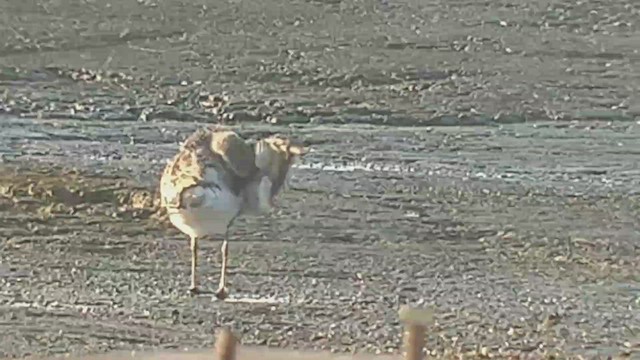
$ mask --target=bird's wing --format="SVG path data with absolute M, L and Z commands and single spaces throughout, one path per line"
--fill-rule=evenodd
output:
M 166 167 L 161 180 L 161 187 L 162 201 L 165 206 L 178 208 L 198 206 L 205 199 L 199 199 L 197 195 L 202 193 L 197 191 L 185 191 L 199 186 L 206 188 L 229 189 L 236 194 L 251 179 L 257 170 L 255 166 L 255 154 L 253 148 L 234 132 L 221 130 L 198 130 L 186 139 L 179 152 Z
M 214 153 L 219 154 L 224 161 L 226 166 L 239 178 L 246 179 L 250 178 L 257 170 L 255 163 L 255 152 L 252 146 L 234 132 L 230 131 L 216 131 L 212 133 L 211 144 L 211 149 Z
M 179 208 L 183 207 L 182 200 L 183 193 L 188 189 L 199 185 L 202 180 L 202 170 L 195 153 L 189 149 L 183 149 L 168 163 L 164 171 L 160 182 L 161 202 L 164 207 L 171 208 Z M 195 198 L 191 202 L 197 202 Z

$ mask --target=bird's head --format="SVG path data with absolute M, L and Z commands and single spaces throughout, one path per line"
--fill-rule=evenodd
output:
M 279 193 L 286 181 L 289 170 L 297 158 L 307 153 L 308 149 L 298 143 L 294 143 L 291 139 L 286 138 L 275 135 L 258 141 L 255 146 L 255 165 L 266 179 L 264 183 L 268 188 L 269 201 L 271 202 L 275 196 Z

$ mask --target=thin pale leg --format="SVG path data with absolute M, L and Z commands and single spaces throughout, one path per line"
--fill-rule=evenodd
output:
M 228 260 L 228 246 L 229 230 L 235 218 L 231 220 L 231 221 L 227 227 L 225 234 L 224 240 L 221 248 L 222 258 L 221 272 L 220 276 L 219 285 L 218 289 L 216 293 L 216 297 L 221 300 L 227 299 L 228 295 L 228 290 L 226 286 L 227 282 L 226 281 L 226 275 Z
M 194 295 L 199 293 L 197 282 L 197 272 L 198 250 L 198 241 L 197 237 L 192 237 L 191 240 L 191 284 L 189 292 Z
M 216 297 L 221 300 L 227 299 L 228 294 L 228 290 L 226 286 L 226 274 L 228 258 L 228 240 L 225 238 L 223 242 L 221 250 L 222 256 L 222 260 L 221 271 L 218 289 L 216 293 Z

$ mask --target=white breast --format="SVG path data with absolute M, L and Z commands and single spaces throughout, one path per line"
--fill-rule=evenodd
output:
M 269 212 L 272 208 L 271 195 L 270 197 L 271 181 L 265 176 L 259 179 L 256 179 L 248 185 L 243 191 L 244 202 L 243 205 L 242 214 L 245 215 L 258 216 Z
M 223 181 L 221 176 L 214 169 L 206 170 L 204 178 L 203 185 L 194 187 L 187 189 L 182 192 L 182 208 L 178 209 L 172 209 L 169 213 L 169 218 L 173 225 L 183 232 L 192 237 L 198 237 L 206 235 L 221 235 L 225 233 L 229 223 L 239 212 L 242 206 L 242 198 L 233 194 L 227 185 Z
M 272 183 L 267 176 L 263 176 L 258 186 L 257 197 L 258 195 L 258 203 L 259 211 L 263 212 L 267 212 L 271 210 L 272 206 L 271 205 L 271 191 Z

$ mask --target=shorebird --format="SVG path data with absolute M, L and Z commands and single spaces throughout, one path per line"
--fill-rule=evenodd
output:
M 198 243 L 203 237 L 224 236 L 221 249 L 222 257 L 221 271 L 218 289 L 215 294 L 217 298 L 223 300 L 229 295 L 226 285 L 226 275 L 228 256 L 228 241 L 229 229 L 237 217 L 245 215 L 260 215 L 268 212 L 275 206 L 274 199 L 281 191 L 286 181 L 289 170 L 295 159 L 306 152 L 306 148 L 286 138 L 273 136 L 256 141 L 246 141 L 234 132 L 218 128 L 219 129 L 200 129 L 186 139 L 173 159 L 167 164 L 160 181 L 161 204 L 166 209 L 171 223 L 190 238 L 191 252 L 191 285 L 189 290 L 191 294 L 199 293 L 197 279 Z

